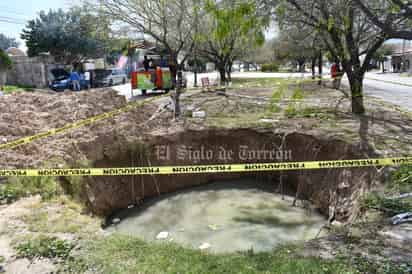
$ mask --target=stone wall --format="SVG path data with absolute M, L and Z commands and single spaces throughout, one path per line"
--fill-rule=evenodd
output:
M 56 67 L 50 57 L 36 57 L 32 58 L 25 56 L 12 56 L 13 65 L 12 69 L 8 71 L 7 76 L 7 84 L 12 85 L 21 85 L 34 87 L 39 88 L 44 88 L 48 86 L 48 82 L 50 78 L 49 70 Z

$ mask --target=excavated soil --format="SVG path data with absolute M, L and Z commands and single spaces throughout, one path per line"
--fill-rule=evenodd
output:
M 285 151 L 290 151 L 291 158 L 283 161 L 351 159 L 380 156 L 399 156 L 408 154 L 412 145 L 408 135 L 411 131 L 411 117 L 384 107 L 377 108 L 374 100 L 367 107 L 372 110 L 364 118 L 353 117 L 348 110 L 349 102 L 340 92 L 310 87 L 304 101 L 297 104 L 295 112 L 304 114 L 286 118 L 282 112 L 267 112 L 272 89 L 230 90 L 225 97 L 210 93 L 189 92 L 182 97 L 183 118 L 174 122 L 169 98 L 160 98 L 151 103 L 109 119 L 59 135 L 48 137 L 20 147 L 1 151 L 0 164 L 1 168 L 42 167 L 81 167 L 87 162 L 88 166 L 107 167 L 170 165 L 255 162 L 272 162 L 280 159 L 246 159 L 239 156 L 239 148 L 247 146 L 249 151 L 271 150 L 281 147 Z M 238 178 L 244 176 L 260 177 L 272 184 L 276 190 L 283 189 L 303 200 L 309 200 L 325 215 L 345 222 L 356 216 L 358 197 L 374 183 L 379 181 L 382 174 L 374 168 L 360 168 L 362 169 L 289 172 L 270 172 L 262 174 L 225 174 L 87 178 L 84 191 L 86 200 L 92 211 L 100 215 L 108 216 L 117 210 L 138 203 L 147 198 L 217 180 Z M 85 92 L 57 94 L 33 93 L 16 94 L 0 97 L 0 141 L 7 142 L 109 111 L 124 106 L 127 102 L 112 89 Z M 199 159 L 182 156 L 182 147 L 194 151 L 211 150 L 215 153 L 210 157 Z M 225 160 L 218 156 L 220 148 L 234 152 L 234 157 Z M 207 113 L 205 119 L 191 118 L 191 112 L 202 109 Z M 166 147 L 171 151 L 166 159 L 162 154 Z M 292 100 L 286 100 L 279 105 L 290 105 Z M 308 116 L 305 109 L 312 109 Z

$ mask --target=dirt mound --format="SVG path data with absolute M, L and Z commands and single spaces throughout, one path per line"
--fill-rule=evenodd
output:
M 56 128 L 119 108 L 127 104 L 126 99 L 110 89 L 92 90 L 87 92 L 51 94 L 45 93 L 22 93 L 0 97 L 0 143 L 5 143 Z M 99 137 L 101 148 L 94 145 L 94 149 L 103 149 L 106 141 L 118 140 L 132 136 L 137 137 L 141 131 L 142 123 L 150 117 L 156 110 L 156 105 L 145 105 L 112 118 L 100 121 L 92 125 L 73 130 L 57 135 L 38 140 L 32 143 L 13 149 L 1 149 L 0 165 L 2 168 L 25 167 L 43 167 L 47 161 L 51 162 L 55 165 L 73 163 L 90 157 L 81 157 L 91 151 L 87 144 L 96 144 L 95 140 Z

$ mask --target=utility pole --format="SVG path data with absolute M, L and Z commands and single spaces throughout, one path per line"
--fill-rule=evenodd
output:
M 405 54 L 406 52 L 406 41 L 407 40 L 403 39 L 402 50 L 402 59 L 401 57 L 402 65 L 402 72 L 405 72 L 406 70 L 406 58 Z
M 198 68 L 197 53 L 196 49 L 196 45 L 195 44 L 194 55 L 194 87 L 198 87 L 198 79 L 197 75 L 198 71 L 197 72 Z

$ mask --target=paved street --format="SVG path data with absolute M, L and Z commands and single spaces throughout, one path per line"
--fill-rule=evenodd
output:
M 381 99 L 387 102 L 401 106 L 403 109 L 407 110 L 412 111 L 412 77 L 403 77 L 396 74 L 388 73 L 384 74 L 376 73 L 367 73 L 364 82 L 364 88 L 365 94 Z
M 400 106 L 406 110 L 412 111 L 412 77 L 407 77 L 396 74 L 388 73 L 384 74 L 371 72 L 367 74 L 364 82 L 365 94 L 375 97 Z M 243 73 L 234 73 L 232 77 L 235 78 L 289 78 L 310 77 L 311 73 L 273 73 L 251 72 L 245 72 Z M 125 96 L 129 100 L 131 99 L 132 93 L 130 84 L 126 84 L 114 87 L 120 94 Z M 210 73 L 203 73 L 198 75 L 198 85 L 201 85 L 201 78 L 208 77 L 212 82 L 218 80 L 218 73 L 214 72 Z M 191 73 L 186 73 L 189 88 L 194 86 L 194 75 Z M 141 95 L 139 90 L 133 91 L 133 96 Z M 342 84 L 348 86 L 348 82 L 345 78 Z
M 375 97 L 400 106 L 406 110 L 412 111 L 412 77 L 401 76 L 398 74 L 388 73 L 384 74 L 372 72 L 367 74 L 364 82 L 365 88 L 365 94 Z M 243 73 L 235 73 L 231 76 L 234 78 L 289 78 L 310 77 L 311 73 L 273 73 L 251 72 L 245 72 Z M 216 73 L 206 73 L 198 75 L 198 81 L 199 85 L 201 77 L 208 77 L 211 79 L 216 79 L 219 75 Z M 189 86 L 192 86 L 194 81 L 193 74 L 188 74 L 188 82 Z M 344 79 L 343 84 L 348 85 L 347 79 Z M 326 67 L 324 71 L 327 71 Z

